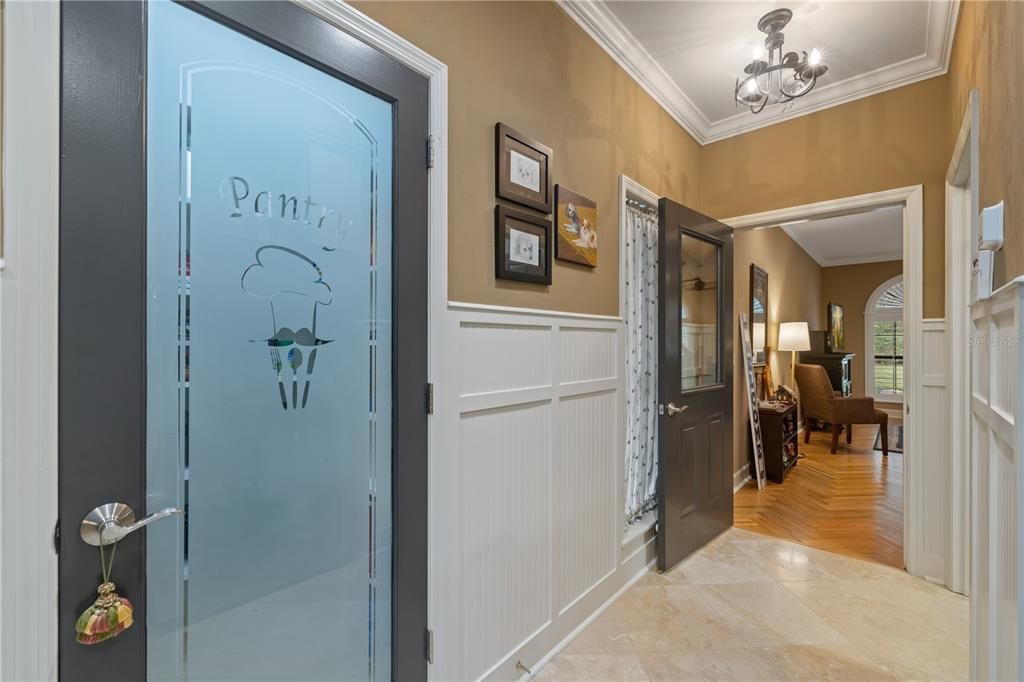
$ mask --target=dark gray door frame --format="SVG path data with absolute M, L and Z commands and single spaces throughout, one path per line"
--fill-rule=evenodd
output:
M 99 576 L 97 552 L 78 538 L 78 522 L 95 505 L 110 501 L 125 501 L 138 511 L 145 510 L 146 386 L 146 5 L 142 2 L 64 2 L 61 12 L 61 119 L 59 325 L 59 538 L 59 663 L 61 680 L 146 680 L 145 533 L 134 534 L 118 545 L 117 570 L 119 592 L 134 599 L 136 625 L 118 638 L 93 648 L 75 644 L 73 623 L 79 613 L 92 602 Z M 427 620 L 427 421 L 422 394 L 427 378 L 427 290 L 428 275 L 427 172 L 423 155 L 428 134 L 428 79 L 293 4 L 285 2 L 188 2 L 189 7 L 332 75 L 395 103 L 394 225 L 401 238 L 394 239 L 393 430 L 393 679 L 426 679 L 424 636 Z

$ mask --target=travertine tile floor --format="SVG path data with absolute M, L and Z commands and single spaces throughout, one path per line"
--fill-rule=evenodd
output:
M 968 678 L 968 599 L 889 567 L 865 562 L 734 528 L 667 574 L 649 573 L 604 612 L 535 677 L 539 680 L 963 680 Z

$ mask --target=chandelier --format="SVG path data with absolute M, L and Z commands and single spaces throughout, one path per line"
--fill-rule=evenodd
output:
M 828 68 L 823 62 L 819 50 L 813 48 L 809 54 L 805 51 L 800 55 L 793 51 L 783 53 L 784 35 L 782 31 L 792 18 L 792 10 L 781 8 L 766 13 L 758 22 L 758 29 L 766 35 L 763 46 L 755 47 L 752 60 L 744 69 L 744 76 L 736 78 L 735 99 L 737 103 L 749 107 L 753 114 L 761 113 L 768 104 L 786 104 L 810 92 L 814 87 L 818 78 L 827 72 Z

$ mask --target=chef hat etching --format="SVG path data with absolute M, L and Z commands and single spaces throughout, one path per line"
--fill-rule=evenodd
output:
M 241 278 L 241 288 L 251 295 L 268 301 L 271 318 L 272 336 L 252 341 L 268 345 L 283 409 L 289 409 L 288 393 L 291 393 L 291 409 L 306 408 L 318 347 L 332 341 L 316 337 L 317 312 L 320 306 L 330 305 L 333 296 L 330 286 L 324 281 L 322 272 L 316 263 L 297 251 L 281 246 L 263 246 L 256 251 L 256 262 L 247 267 Z M 299 394 L 300 372 L 304 383 L 300 403 Z M 290 383 L 290 392 L 285 383 Z M 290 368 L 290 382 L 287 376 Z

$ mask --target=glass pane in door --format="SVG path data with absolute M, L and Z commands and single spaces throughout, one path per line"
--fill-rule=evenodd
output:
M 720 245 L 688 231 L 680 230 L 681 253 L 680 338 L 681 389 L 687 390 L 721 383 L 719 351 L 719 284 L 721 264 Z
M 149 510 L 178 505 L 188 512 L 181 521 L 150 526 L 147 542 L 148 666 L 150 679 L 225 680 L 389 679 L 391 619 L 391 366 L 392 104 L 180 5 L 156 1 L 149 13 L 147 105 L 148 165 L 147 480 Z

